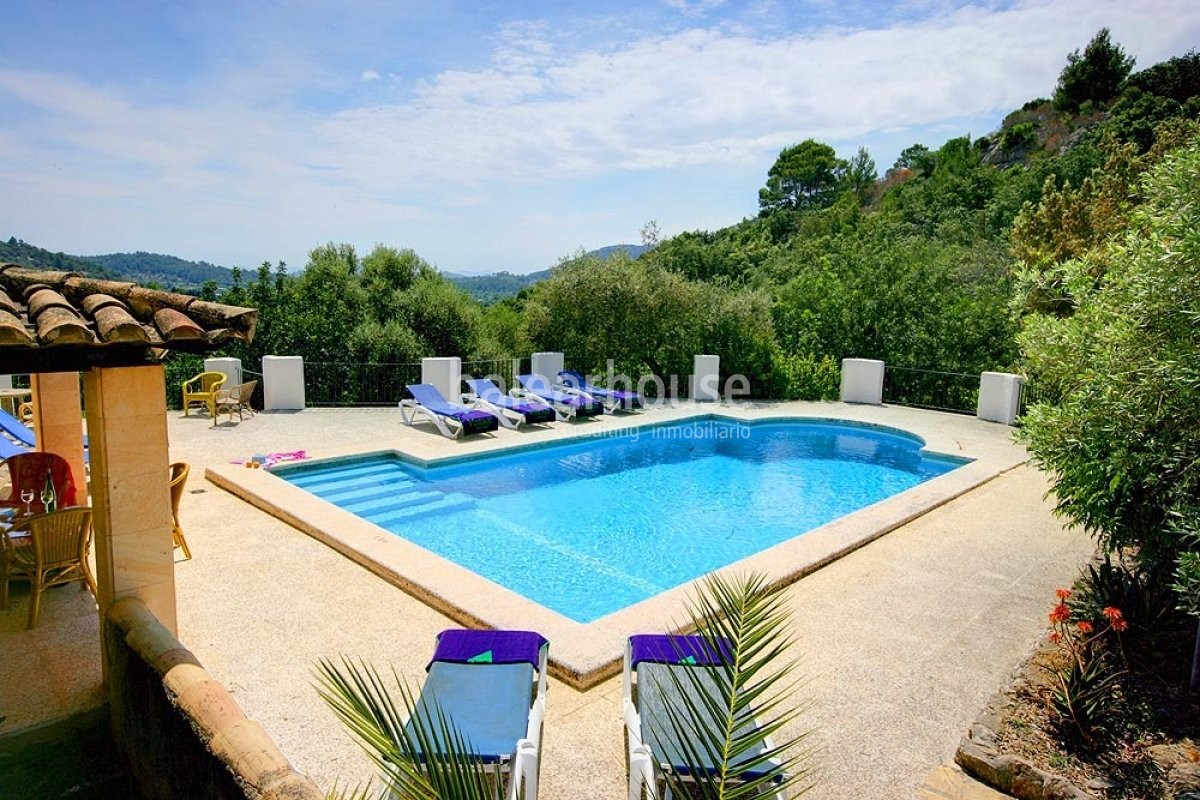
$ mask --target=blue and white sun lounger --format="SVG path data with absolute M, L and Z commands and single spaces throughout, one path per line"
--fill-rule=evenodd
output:
M 15 455 L 31 452 L 32 449 L 16 443 L 4 436 L 0 436 L 0 461 L 6 460 Z
M 566 387 L 583 392 L 601 401 L 604 405 L 606 411 L 610 413 L 617 410 L 630 411 L 643 408 L 643 398 L 638 393 L 630 391 L 608 389 L 590 384 L 582 374 L 573 370 L 565 370 L 558 373 L 558 376 Z
M 35 432 L 19 419 L 3 409 L 0 409 L 0 430 L 16 441 L 17 445 L 23 448 L 20 452 L 26 452 L 36 448 L 36 437 Z M 85 466 L 90 462 L 87 437 L 83 436 Z M 6 447 L 4 450 L 0 450 L 0 458 L 9 458 L 4 453 L 9 451 Z
M 540 742 L 545 706 L 548 641 L 538 633 L 525 631 L 452 629 L 441 632 L 421 693 L 414 706 L 414 714 L 421 716 L 422 728 L 433 733 L 436 744 L 443 744 L 438 711 L 448 719 L 488 769 L 507 779 L 505 797 L 509 800 L 537 800 Z M 411 719 L 404 727 L 410 742 L 416 742 Z
M 535 398 L 545 401 L 555 408 L 564 418 L 597 416 L 603 414 L 604 407 L 602 403 L 584 392 L 566 389 L 558 389 L 551 386 L 540 375 L 529 374 L 516 376 L 523 389 L 514 389 L 514 396 L 521 398 Z
M 464 395 L 464 399 L 482 404 L 497 416 L 501 424 L 514 429 L 525 423 L 547 423 L 563 420 L 550 405 L 535 398 L 517 399 L 504 394 L 496 384 L 488 378 L 466 380 L 471 394 Z
M 405 425 L 413 426 L 418 414 L 429 420 L 444 437 L 456 439 L 466 434 L 496 431 L 500 425 L 496 414 L 479 408 L 472 408 L 448 402 L 432 384 L 415 384 L 406 386 L 414 398 L 401 400 L 398 405 Z
M 649 799 L 662 797 L 663 774 L 669 772 L 686 780 L 692 771 L 686 764 L 686 753 L 703 753 L 705 748 L 694 740 L 689 747 L 676 737 L 672 716 L 690 718 L 693 709 L 712 717 L 710 725 L 719 730 L 723 725 L 695 694 L 700 683 L 716 686 L 714 674 L 731 658 L 727 641 L 715 643 L 699 635 L 635 635 L 627 639 L 623 675 L 624 716 L 628 735 L 629 800 L 640 800 L 644 788 Z M 764 754 L 774 748 L 768 737 L 763 747 L 741 754 L 737 763 L 762 763 L 764 770 L 749 769 L 741 774 L 746 781 L 762 777 L 766 767 L 778 765 L 776 761 L 764 758 Z M 754 717 L 737 720 L 740 729 L 758 725 Z M 784 800 L 779 792 L 771 794 L 764 791 L 764 795 Z M 633 691 L 636 676 L 636 704 Z

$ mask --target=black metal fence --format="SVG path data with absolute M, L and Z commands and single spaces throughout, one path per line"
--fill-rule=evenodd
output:
M 304 368 L 306 404 L 312 406 L 389 406 L 408 396 L 406 385 L 421 382 L 421 362 L 389 363 L 312 362 L 305 362 Z M 490 377 L 506 391 L 513 387 L 516 375 L 529 370 L 529 358 L 464 361 L 462 365 L 463 375 L 475 378 Z
M 884 373 L 883 398 L 885 403 L 973 415 L 977 411 L 980 375 L 975 374 L 897 367 L 886 365 Z

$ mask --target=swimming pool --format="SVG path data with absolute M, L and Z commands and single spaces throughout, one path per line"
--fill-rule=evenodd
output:
M 961 466 L 965 460 L 922 454 L 918 438 L 851 424 L 797 420 L 748 423 L 709 418 L 679 423 L 607 431 L 603 438 L 582 437 L 537 447 L 472 457 L 426 468 L 393 454 L 276 468 L 275 473 L 291 483 L 578 622 L 590 622 Z

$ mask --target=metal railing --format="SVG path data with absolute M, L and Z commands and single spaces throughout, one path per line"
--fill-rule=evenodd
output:
M 1043 384 L 1031 382 L 1027 379 L 1022 383 L 1020 396 L 1018 402 L 1018 420 L 1024 416 L 1030 405 L 1056 402 L 1058 398 Z
M 978 406 L 980 376 L 976 374 L 898 367 L 885 365 L 883 388 L 883 399 L 885 403 L 965 414 L 975 414 Z
M 421 374 L 421 363 L 362 363 L 340 362 L 305 362 L 304 371 L 306 404 L 312 406 L 380 406 L 393 405 L 406 395 L 405 385 L 420 382 Z
M 422 382 L 421 362 L 363 363 L 339 362 L 305 362 L 304 367 L 306 406 L 389 406 L 408 396 L 406 385 Z M 462 373 L 473 378 L 491 377 L 506 391 L 514 386 L 516 375 L 529 370 L 529 358 L 462 361 Z M 458 398 L 446 398 L 454 402 Z

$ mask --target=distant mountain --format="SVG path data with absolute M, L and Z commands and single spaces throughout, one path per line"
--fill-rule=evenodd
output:
M 507 297 L 514 296 L 524 289 L 550 277 L 552 270 L 547 269 L 523 275 L 513 274 L 505 271 L 479 276 L 464 276 L 448 272 L 442 273 L 445 277 L 479 302 L 486 304 L 493 304 Z M 619 244 L 602 247 L 585 254 L 606 260 L 621 251 L 625 251 L 631 259 L 635 259 L 650 248 L 644 245 Z
M 50 251 L 12 237 L 6 241 L 0 240 L 0 261 L 49 270 L 78 272 L 92 276 L 159 286 L 166 289 L 197 290 L 208 280 L 214 280 L 220 288 L 232 285 L 232 270 L 205 262 L 192 262 L 174 256 L 142 252 L 87 256 L 79 256 Z
M 208 281 L 213 281 L 220 287 L 232 286 L 232 270 L 203 261 L 198 262 L 188 261 L 175 256 L 138 251 L 133 253 L 120 253 L 81 257 L 86 261 L 96 264 L 109 271 L 124 276 L 129 280 L 141 283 L 154 283 L 164 287 L 198 288 Z
M 101 265 L 90 262 L 75 256 L 59 252 L 52 252 L 11 237 L 6 241 L 0 240 L 0 262 L 9 262 L 32 268 L 54 271 L 73 271 L 101 278 L 114 279 L 120 277 Z

